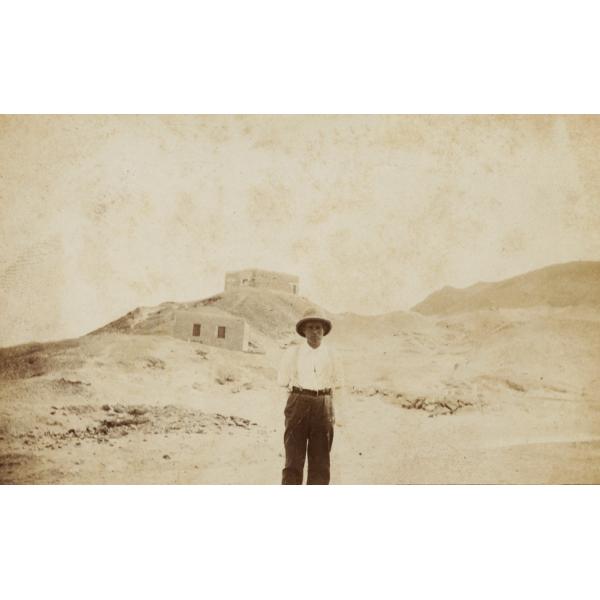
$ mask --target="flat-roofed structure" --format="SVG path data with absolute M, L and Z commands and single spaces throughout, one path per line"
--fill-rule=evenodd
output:
M 244 319 L 223 315 L 213 312 L 198 310 L 191 311 L 176 311 L 172 334 L 177 338 L 232 350 L 248 351 L 249 335 L 249 326 Z
M 276 291 L 289 293 L 297 295 L 299 291 L 299 277 L 289 274 L 257 269 L 247 269 L 242 271 L 228 272 L 225 275 L 225 291 L 247 287 L 267 289 Z

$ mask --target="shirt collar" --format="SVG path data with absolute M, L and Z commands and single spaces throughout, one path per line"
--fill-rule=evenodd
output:
M 304 353 L 314 352 L 322 352 L 324 349 L 326 344 L 325 344 L 324 340 L 322 340 L 320 346 L 317 348 L 312 348 L 306 341 L 301 347 Z

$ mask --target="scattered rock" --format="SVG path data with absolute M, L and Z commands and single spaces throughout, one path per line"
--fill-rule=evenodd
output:
M 170 455 L 166 454 L 164 454 L 162 458 L 165 459 L 169 460 L 171 459 Z
M 121 427 L 134 426 L 136 425 L 150 422 L 150 419 L 146 418 L 138 418 L 134 416 L 133 418 L 129 418 L 125 417 L 120 418 L 106 419 L 101 422 L 104 428 L 108 428 Z
M 250 425 L 250 421 L 249 420 L 233 416 L 230 416 L 230 419 L 236 426 L 248 429 Z
M 91 384 L 92 383 L 83 382 L 79 380 L 68 380 L 63 377 L 56 381 L 58 383 L 62 385 L 70 385 L 77 386 L 81 385 L 90 386 Z
M 506 378 L 505 382 L 508 387 L 516 391 L 522 392 L 526 391 L 525 387 L 524 387 L 520 384 L 507 379 Z
M 224 433 L 235 434 L 235 428 L 249 429 L 259 424 L 238 416 L 226 414 L 208 414 L 196 409 L 173 405 L 161 406 L 147 406 L 141 405 L 125 407 L 120 406 L 121 412 L 106 411 L 106 407 L 115 409 L 116 405 L 84 405 L 65 406 L 71 417 L 76 416 L 80 418 L 79 425 L 74 425 L 73 418 L 67 426 L 57 421 L 48 420 L 46 424 L 56 426 L 39 431 L 24 432 L 15 436 L 31 448 L 44 447 L 49 449 L 72 448 L 75 453 L 74 446 L 81 446 L 83 440 L 94 440 L 99 444 L 104 443 L 118 447 L 117 440 L 139 432 L 144 442 L 149 442 L 149 435 L 163 435 L 169 440 L 169 433 L 184 432 L 188 435 L 204 435 L 208 433 Z M 90 422 L 91 417 L 96 423 Z
M 63 415 L 66 416 L 66 412 L 76 415 L 88 414 L 93 413 L 97 411 L 97 407 L 89 404 L 85 404 L 83 405 L 74 405 L 66 407 L 63 407 Z
M 145 367 L 153 369 L 165 369 L 166 363 L 160 359 L 152 357 L 148 357 L 145 361 Z
M 110 405 L 106 404 L 102 405 L 102 410 L 106 411 L 110 411 L 111 409 Z

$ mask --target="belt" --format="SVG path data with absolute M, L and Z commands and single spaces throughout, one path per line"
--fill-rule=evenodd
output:
M 331 394 L 331 388 L 326 388 L 319 390 L 314 390 L 292 386 L 292 392 L 304 395 L 314 396 L 329 395 Z

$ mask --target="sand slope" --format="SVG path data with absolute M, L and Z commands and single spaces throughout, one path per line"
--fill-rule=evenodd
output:
M 438 314 L 450 314 L 467 311 L 498 308 L 525 308 L 541 306 L 562 307 L 585 306 L 600 308 L 600 263 L 592 260 L 554 265 L 502 281 L 493 283 L 481 282 L 464 289 L 458 289 L 447 286 L 431 295 L 412 309 L 426 315 Z

